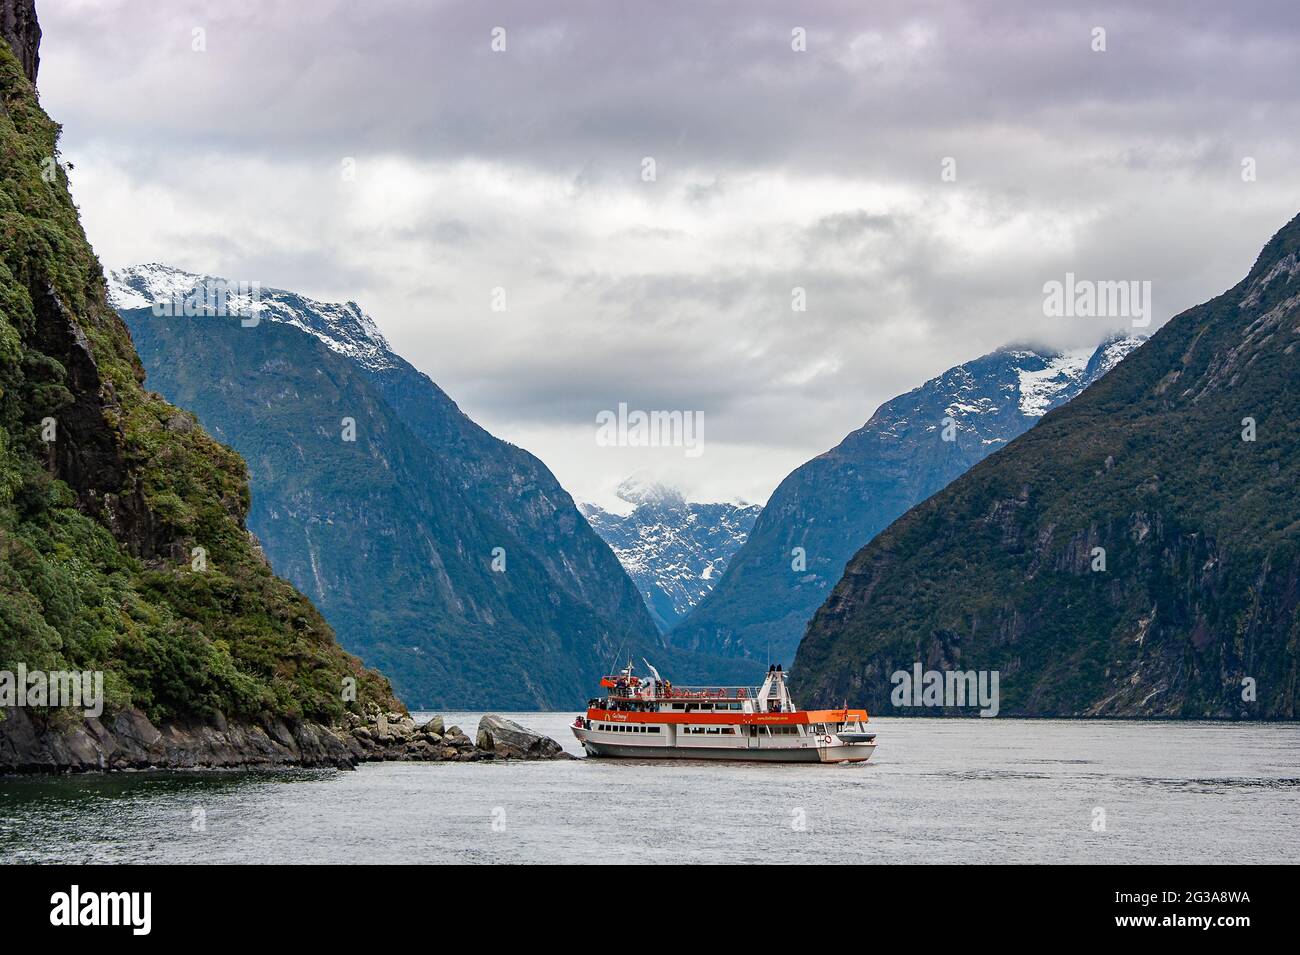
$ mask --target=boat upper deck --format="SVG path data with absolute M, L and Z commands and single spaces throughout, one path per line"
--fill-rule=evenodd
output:
M 620 685 L 616 677 L 604 677 L 600 685 L 609 687 L 608 698 L 622 700 L 643 700 L 650 699 L 684 701 L 734 701 L 758 698 L 758 688 L 745 686 L 717 687 L 695 686 L 676 686 L 666 681 L 645 681 L 634 678 L 630 684 L 625 681 Z
M 588 701 L 588 719 L 641 723 L 696 723 L 744 725 L 767 724 L 846 724 L 867 720 L 866 711 L 852 709 L 800 711 L 791 698 L 781 665 L 770 665 L 763 686 L 674 686 L 650 666 L 651 677 L 636 676 L 631 663 L 619 673 L 601 677 L 600 684 L 607 692 L 605 696 Z

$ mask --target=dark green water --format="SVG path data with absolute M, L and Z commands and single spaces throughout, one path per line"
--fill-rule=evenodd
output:
M 0 778 L 0 858 L 7 862 L 433 863 L 438 862 L 1020 862 L 1300 862 L 1300 725 L 1062 721 L 883 719 L 874 721 L 881 745 L 868 765 L 848 766 L 583 761 L 523 764 L 376 764 L 353 771 Z M 566 726 L 573 714 L 516 714 L 512 717 L 576 749 Z M 454 714 L 449 718 L 473 733 L 478 714 Z

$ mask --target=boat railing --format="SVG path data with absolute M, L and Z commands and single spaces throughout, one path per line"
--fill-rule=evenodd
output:
M 756 698 L 758 694 L 754 687 L 686 687 L 672 686 L 663 691 L 663 697 L 669 699 L 698 700 L 721 699 L 741 700 Z
M 634 684 L 616 685 L 608 689 L 610 698 L 631 699 L 647 699 L 646 689 L 650 690 L 649 697 L 659 700 L 703 701 L 712 700 L 738 700 L 755 699 L 759 696 L 756 688 L 743 686 L 720 687 L 698 686 L 680 686 L 650 681 L 642 680 Z

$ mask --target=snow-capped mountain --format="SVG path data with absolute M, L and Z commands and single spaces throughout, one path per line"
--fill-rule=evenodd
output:
M 657 483 L 631 478 L 621 484 L 615 494 L 632 508 L 624 515 L 588 503 L 578 506 L 593 528 L 609 545 L 642 594 L 656 624 L 665 631 L 706 596 L 720 578 L 730 558 L 744 543 L 761 509 L 758 505 L 687 502 L 679 491 Z
M 841 576 L 849 558 L 898 517 L 1037 423 L 1043 415 L 1073 398 L 1142 344 L 1143 339 L 1115 338 L 1094 349 L 1056 353 L 1011 345 L 952 369 L 881 406 L 864 427 L 847 436 L 840 445 L 806 463 L 786 477 L 765 506 L 749 536 L 712 592 L 671 631 L 670 641 L 678 647 L 791 663 L 808 619 Z
M 247 522 L 274 568 L 314 600 L 345 647 L 381 669 L 411 706 L 548 708 L 573 706 L 585 699 L 617 649 L 673 662 L 673 669 L 709 683 L 713 674 L 695 654 L 669 654 L 637 588 L 546 466 L 527 451 L 496 438 L 473 422 L 431 379 L 392 351 L 373 322 L 355 303 L 333 304 L 278 289 L 248 287 L 159 265 L 146 265 L 112 273 L 112 301 L 126 322 L 147 374 L 147 385 L 197 415 L 207 430 L 245 456 L 253 494 Z M 226 295 L 217 309 L 207 309 L 209 287 L 220 283 Z M 355 423 L 354 440 L 339 439 L 344 415 Z M 255 306 L 258 322 L 242 320 Z
M 113 271 L 108 274 L 110 303 L 120 311 L 171 305 L 185 300 L 197 291 L 193 299 L 202 309 L 208 288 L 219 287 L 228 291 L 224 298 L 226 315 L 256 315 L 258 320 L 277 322 L 300 328 L 317 338 L 329 348 L 371 370 L 390 368 L 394 364 L 391 350 L 375 322 L 355 302 L 337 303 L 319 301 L 289 291 L 188 272 L 157 263 L 148 263 Z

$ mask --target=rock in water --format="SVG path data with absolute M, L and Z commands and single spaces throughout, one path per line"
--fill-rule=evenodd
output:
M 567 756 L 560 745 L 551 738 L 540 735 L 513 721 L 496 715 L 488 714 L 481 718 L 477 734 L 477 749 L 491 752 L 498 758 L 529 759 L 540 759 L 563 758 Z

